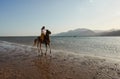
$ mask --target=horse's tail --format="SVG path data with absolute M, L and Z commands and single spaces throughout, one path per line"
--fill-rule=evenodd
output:
M 36 39 L 35 38 L 33 46 L 36 46 L 38 40 Z

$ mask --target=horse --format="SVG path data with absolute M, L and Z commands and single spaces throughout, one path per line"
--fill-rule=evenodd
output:
M 41 47 L 42 44 L 45 44 L 45 47 L 46 47 L 46 52 L 45 55 L 46 55 L 47 52 L 47 46 L 49 46 L 49 49 L 50 49 L 50 54 L 51 54 L 51 47 L 50 47 L 51 45 L 50 45 L 50 37 L 49 36 L 52 33 L 49 30 L 46 30 L 46 35 L 44 36 L 44 40 L 42 41 L 41 36 L 38 36 L 36 39 L 34 39 L 34 46 L 36 46 L 37 45 L 37 48 L 39 53 L 41 51 L 41 53 L 43 54 Z M 40 47 L 39 47 L 40 46 Z M 40 48 L 40 49 L 39 48 Z

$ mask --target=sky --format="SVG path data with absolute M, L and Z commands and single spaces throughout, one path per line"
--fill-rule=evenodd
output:
M 0 0 L 0 36 L 39 36 L 41 32 L 40 33 L 42 25 L 47 27 L 45 28 L 51 30 L 52 34 L 54 34 L 71 30 L 79 28 L 87 28 L 93 30 L 105 30 L 116 29 L 120 29 L 120 0 Z

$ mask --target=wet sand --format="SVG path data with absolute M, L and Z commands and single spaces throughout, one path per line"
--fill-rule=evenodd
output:
M 43 55 L 40 54 L 35 47 L 28 46 L 16 44 L 11 43 L 7 42 L 0 41 L 0 79 L 120 79 L 120 61 L 115 59 L 101 57 L 97 57 L 95 56 L 75 54 L 71 52 L 66 52 L 62 51 L 52 50 L 52 54 L 51 55 L 48 51 L 47 55 L 43 54 Z M 45 51 L 44 49 L 43 51 Z

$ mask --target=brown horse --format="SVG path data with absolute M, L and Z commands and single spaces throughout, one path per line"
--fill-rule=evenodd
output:
M 46 53 L 45 54 L 47 53 L 47 46 L 49 46 L 50 49 L 50 54 L 51 54 L 51 47 L 50 47 L 50 38 L 49 36 L 51 33 L 49 30 L 46 30 L 46 35 L 44 36 L 44 40 L 42 41 L 40 36 L 38 37 L 34 40 L 34 46 L 36 46 L 37 44 L 38 52 L 40 52 L 41 51 L 41 53 L 43 53 L 41 47 L 42 44 L 45 44 L 45 47 L 46 47 Z M 40 46 L 40 47 L 39 46 Z M 40 49 L 39 48 L 40 48 Z

